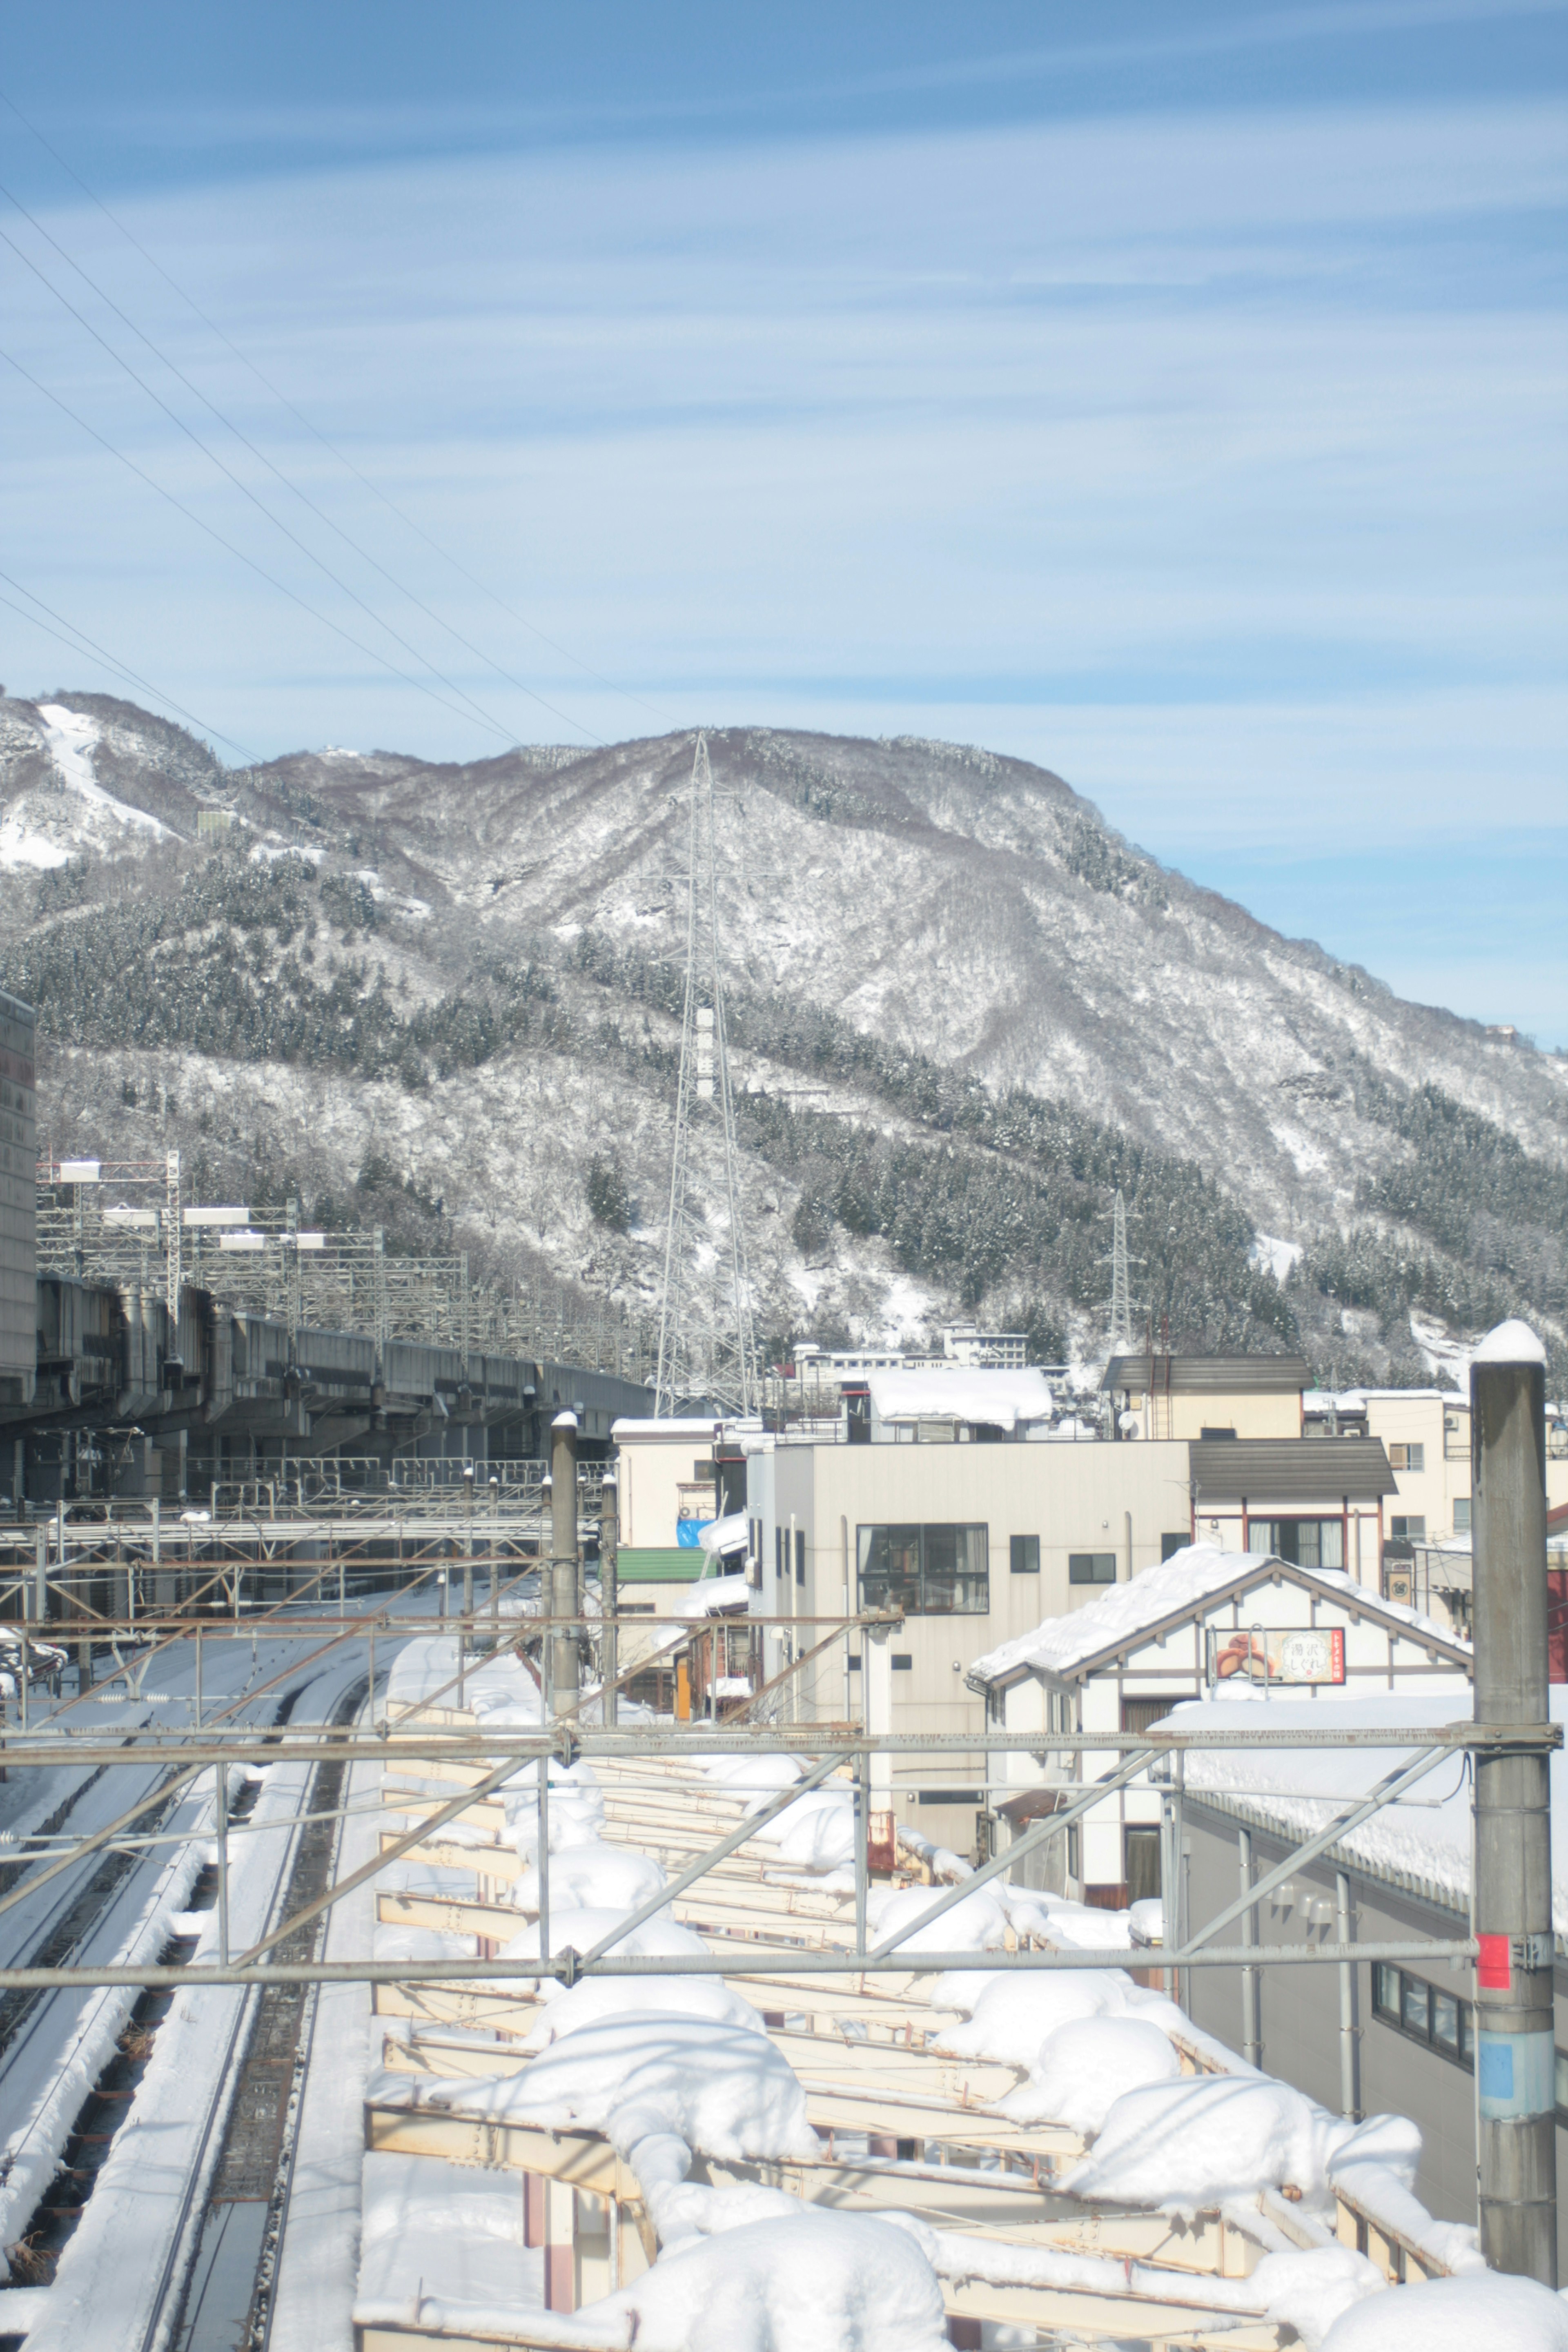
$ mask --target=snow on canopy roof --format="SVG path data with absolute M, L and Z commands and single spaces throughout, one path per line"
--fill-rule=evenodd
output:
M 1293 1836 L 1313 1834 L 1346 1806 L 1414 1758 L 1411 1750 L 1338 1747 L 1257 1750 L 1186 1750 L 1186 1790 L 1232 1798 Z M 1472 1796 L 1466 1758 L 1455 1754 L 1413 1789 L 1408 1805 L 1385 1806 L 1342 1841 L 1357 1863 L 1384 1877 L 1462 1910 L 1468 1908 L 1473 1830 Z M 1173 1708 L 1164 1727 L 1188 1732 L 1290 1728 L 1293 1717 L 1314 1728 L 1430 1727 L 1471 1718 L 1470 1706 L 1457 1693 L 1355 1697 L 1324 1690 L 1314 1699 L 1291 1693 L 1184 1703 Z M 1556 1936 L 1568 1937 L 1568 1752 L 1551 1756 L 1552 1911 Z M 1549 1693 L 1551 1720 L 1568 1723 L 1568 1685 L 1552 1685 Z
M 618 1442 L 641 1441 L 662 1438 L 673 1440 L 712 1439 L 720 1426 L 719 1416 L 656 1419 L 617 1418 L 612 1423 L 611 1436 Z
M 1280 1569 L 1320 1588 L 1327 1599 L 1401 1622 L 1418 1636 L 1468 1654 L 1469 1647 L 1435 1622 L 1404 1604 L 1380 1599 L 1340 1570 L 1301 1570 L 1265 1554 L 1227 1552 L 1207 1545 L 1194 1545 L 1107 1590 L 1101 1598 L 1067 1615 L 1054 1618 L 979 1658 L 968 1672 L 972 1683 L 998 1681 L 1029 1667 L 1064 1677 L 1101 1653 L 1118 1648 L 1146 1629 L 1187 1612 L 1198 1612 L 1208 1600 L 1257 1570 L 1272 1574 Z
M 704 1552 L 711 1555 L 725 1554 L 746 1546 L 750 1539 L 750 1524 L 745 1514 L 731 1514 L 710 1522 L 700 1529 L 698 1544 Z
M 1019 1423 L 1049 1420 L 1055 1409 L 1049 1387 L 1038 1370 L 995 1370 L 955 1366 L 912 1370 L 872 1370 L 866 1378 L 876 1414 L 883 1422 L 948 1420 L 1015 1429 Z

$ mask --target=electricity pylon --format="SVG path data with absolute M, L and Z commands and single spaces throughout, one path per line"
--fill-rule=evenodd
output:
M 1130 1262 L 1127 1246 L 1126 1213 L 1123 1192 L 1118 1187 L 1113 1202 L 1113 1240 L 1110 1262 L 1112 1270 L 1110 1342 L 1112 1354 L 1131 1354 L 1133 1344 L 1131 1321 Z
M 727 1051 L 719 928 L 715 793 L 705 736 L 699 732 L 690 782 L 686 883 L 687 938 L 681 1043 L 656 1380 L 656 1414 L 672 1417 L 682 1403 L 703 1402 L 729 1414 L 748 1414 L 756 1410 L 758 1392 L 750 1271 L 738 1177 L 735 1119 Z M 694 1160 L 710 1135 L 721 1146 L 722 1231 L 710 1223 Z

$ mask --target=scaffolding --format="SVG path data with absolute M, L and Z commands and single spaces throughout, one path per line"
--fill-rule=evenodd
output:
M 211 1292 L 235 1313 L 252 1313 L 284 1325 L 292 1339 L 303 1327 L 367 1335 L 381 1348 L 399 1339 L 449 1346 L 465 1354 L 486 1353 L 571 1362 L 642 1383 L 655 1359 L 654 1333 L 622 1303 L 586 1300 L 554 1284 L 518 1284 L 510 1290 L 472 1279 L 468 1253 L 419 1254 L 389 1247 L 383 1226 L 304 1229 L 296 1200 L 278 1206 L 204 1203 L 183 1197 L 179 1153 L 157 1160 L 47 1160 L 37 1168 L 37 1273 L 105 1284 L 126 1293 L 163 1294 L 175 1318 L 181 1285 Z

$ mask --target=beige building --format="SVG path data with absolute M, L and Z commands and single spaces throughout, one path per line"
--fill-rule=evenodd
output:
M 1335 1394 L 1310 1391 L 1303 1400 L 1306 1433 L 1341 1439 L 1358 1436 L 1381 1440 L 1387 1454 L 1396 1487 L 1387 1505 L 1386 1534 L 1396 1542 L 1444 1544 L 1469 1534 L 1471 1496 L 1470 1417 L 1468 1394 L 1435 1389 L 1358 1390 Z M 1568 1423 L 1560 1413 L 1548 1413 L 1546 1485 L 1549 1506 L 1568 1502 Z
M 1312 1376 L 1306 1359 L 1291 1355 L 1188 1356 L 1158 1353 L 1112 1357 L 1100 1386 L 1113 1402 L 1117 1435 L 1125 1438 L 1200 1441 L 1209 1438 L 1290 1439 L 1303 1434 L 1302 1396 Z

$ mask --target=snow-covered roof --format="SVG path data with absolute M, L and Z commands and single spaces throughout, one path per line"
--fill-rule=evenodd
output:
M 699 1538 L 700 1549 L 710 1555 L 721 1555 L 745 1547 L 751 1538 L 748 1517 L 743 1513 L 732 1513 L 711 1521 L 701 1528 Z
M 612 1423 L 610 1436 L 618 1443 L 639 1442 L 660 1439 L 679 1440 L 684 1443 L 693 1440 L 711 1440 L 721 1426 L 718 1416 L 655 1419 L 618 1418 Z
M 1206 1603 L 1235 1587 L 1280 1574 L 1317 1588 L 1325 1599 L 1400 1623 L 1425 1640 L 1439 1643 L 1451 1654 L 1468 1654 L 1469 1647 L 1436 1622 L 1404 1604 L 1378 1598 L 1342 1570 L 1302 1569 L 1264 1554 L 1226 1552 L 1208 1545 L 1194 1545 L 1116 1585 L 1080 1610 L 1052 1619 L 979 1658 L 968 1672 L 972 1684 L 1003 1681 L 1030 1668 L 1066 1677 L 1105 1653 L 1112 1652 L 1164 1622 L 1201 1612 Z
M 873 1370 L 867 1375 L 873 1409 L 881 1422 L 943 1420 L 1015 1429 L 1020 1422 L 1039 1422 L 1050 1419 L 1055 1409 L 1048 1384 L 1038 1370 L 995 1370 L 958 1366 L 906 1370 Z
M 1184 1771 L 1188 1794 L 1209 1792 L 1242 1802 L 1294 1837 L 1314 1833 L 1349 1800 L 1363 1796 L 1413 1756 L 1389 1748 L 1342 1748 L 1186 1750 Z M 1472 1794 L 1466 1758 L 1457 1754 L 1412 1790 L 1409 1804 L 1384 1807 L 1342 1841 L 1357 1864 L 1440 1902 L 1468 1908 L 1473 1831 Z M 1289 1728 L 1292 1710 L 1310 1708 L 1311 1727 L 1426 1728 L 1471 1718 L 1468 1702 L 1439 1694 L 1352 1697 L 1335 1691 L 1316 1697 L 1279 1694 L 1185 1703 L 1173 1709 L 1165 1725 L 1184 1731 Z M 1559 1750 L 1551 1757 L 1552 1917 L 1558 1937 L 1568 1935 L 1568 1754 Z M 1568 1686 L 1553 1685 L 1549 1693 L 1551 1719 L 1568 1722 Z

